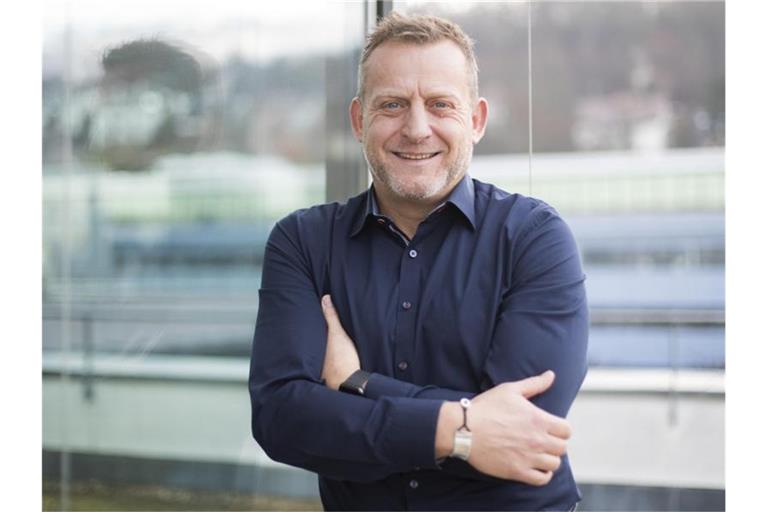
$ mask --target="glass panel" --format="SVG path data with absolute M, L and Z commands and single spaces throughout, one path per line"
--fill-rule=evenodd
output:
M 572 227 L 582 252 L 592 313 L 589 359 L 591 366 L 724 368 L 724 6 L 716 2 L 534 2 L 531 14 L 532 154 L 528 155 L 528 3 L 452 3 L 410 1 L 394 3 L 403 12 L 438 14 L 457 21 L 476 41 L 481 94 L 489 100 L 491 116 L 484 139 L 476 148 L 470 172 L 476 178 L 493 183 L 506 190 L 540 197 L 558 209 Z
M 724 365 L 724 4 L 715 2 L 625 3 L 594 3 L 550 2 L 536 5 L 533 14 L 533 158 L 534 194 L 550 202 L 566 215 L 578 239 L 583 256 L 593 319 L 590 341 L 590 363 L 594 366 L 649 366 L 723 369 Z
M 489 100 L 491 116 L 484 141 L 477 145 L 469 173 L 506 190 L 543 199 L 558 210 L 572 229 L 582 254 L 591 313 L 588 375 L 568 416 L 575 432 L 567 450 L 584 499 L 578 508 L 604 510 L 630 509 L 643 510 L 720 509 L 724 508 L 724 278 L 725 10 L 723 2 L 405 2 L 395 2 L 395 9 L 411 13 L 437 14 L 456 21 L 475 39 L 480 72 L 480 93 Z
M 585 497 L 584 508 L 620 509 L 632 491 L 617 486 L 641 487 L 633 501 L 637 509 L 711 509 L 724 507 L 724 264 L 724 114 L 724 3 L 713 2 L 535 2 L 532 14 L 533 194 L 554 205 L 568 220 L 582 252 L 591 312 L 589 354 L 590 374 L 570 416 L 576 432 L 582 433 L 569 451 Z
M 44 492 L 46 508 L 157 509 L 289 508 L 318 506 L 315 478 L 308 473 L 290 472 L 268 459 L 251 438 L 246 383 L 265 239 L 275 221 L 293 210 L 325 201 L 326 123 L 336 123 L 339 113 L 326 111 L 326 65 L 338 69 L 360 50 L 364 20 L 362 4 L 306 2 L 60 2 L 47 2 L 44 23 L 43 108 L 43 228 Z M 166 485 L 190 490 L 174 495 L 157 487 Z M 296 498 L 293 503 L 279 499 L 286 495 Z

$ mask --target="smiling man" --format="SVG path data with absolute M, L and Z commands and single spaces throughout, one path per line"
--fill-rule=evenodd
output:
M 471 160 L 473 144 L 479 142 L 485 129 L 488 109 L 486 100 L 477 96 L 477 92 L 468 78 L 472 73 L 461 49 L 450 39 L 415 48 L 407 43 L 391 42 L 380 44 L 364 63 L 365 72 L 361 74 L 360 94 L 351 104 L 351 120 L 357 138 L 364 142 L 364 150 L 375 184 L 376 194 L 380 204 L 390 206 L 396 211 L 402 206 L 429 207 L 444 199 L 464 176 Z M 423 215 L 417 219 L 416 225 L 423 219 Z
M 432 16 L 409 17 L 394 13 L 383 19 L 369 38 L 360 60 L 358 94 L 350 106 L 350 120 L 365 154 L 373 180 L 372 188 L 342 204 L 327 204 L 295 212 L 276 224 L 267 243 L 249 379 L 254 437 L 273 459 L 318 472 L 322 502 L 327 509 L 364 510 L 572 510 L 580 498 L 566 454 L 571 428 L 565 418 L 585 375 L 588 317 L 580 258 L 570 231 L 554 209 L 539 200 L 505 192 L 468 175 L 474 146 L 484 135 L 489 103 L 479 96 L 477 68 L 472 42 L 456 24 Z

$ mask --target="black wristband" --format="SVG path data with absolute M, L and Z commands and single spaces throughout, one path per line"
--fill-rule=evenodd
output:
M 371 374 L 362 370 L 357 370 L 344 381 L 339 387 L 340 391 L 360 396 L 365 396 L 365 389 Z

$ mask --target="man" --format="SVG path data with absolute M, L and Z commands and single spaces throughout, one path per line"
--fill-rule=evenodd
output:
M 471 41 L 457 25 L 436 17 L 408 17 L 394 13 L 383 19 L 368 41 L 360 61 L 358 95 L 349 106 L 353 129 L 363 148 L 373 179 L 372 188 L 344 204 L 333 203 L 295 212 L 277 223 L 267 243 L 250 376 L 254 437 L 273 459 L 318 472 L 321 498 L 326 509 L 432 510 L 571 510 L 580 498 L 565 453 L 570 431 L 565 416 L 585 376 L 588 317 L 579 255 L 569 229 L 552 208 L 538 200 L 504 192 L 467 175 L 474 145 L 484 136 L 489 103 L 478 95 L 477 68 Z

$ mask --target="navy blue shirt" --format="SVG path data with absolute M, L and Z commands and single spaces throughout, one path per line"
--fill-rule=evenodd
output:
M 549 484 L 539 487 L 489 477 L 457 458 L 436 463 L 434 447 L 438 412 L 443 401 L 471 397 L 503 382 L 520 380 L 553 369 L 557 377 L 551 388 L 531 401 L 551 413 L 565 418 L 586 373 L 588 314 L 581 261 L 572 234 L 554 208 L 539 200 L 507 192 L 465 176 L 446 201 L 421 223 L 411 241 L 377 210 L 373 188 L 343 203 L 324 204 L 295 212 L 275 224 L 266 247 L 249 382 L 254 437 L 271 458 L 318 473 L 322 503 L 329 510 L 506 510 L 569 509 L 580 497 L 566 455 Z M 321 380 L 327 332 L 319 298 L 330 293 L 345 330 L 355 342 L 363 369 L 373 373 L 363 398 L 326 388 Z

